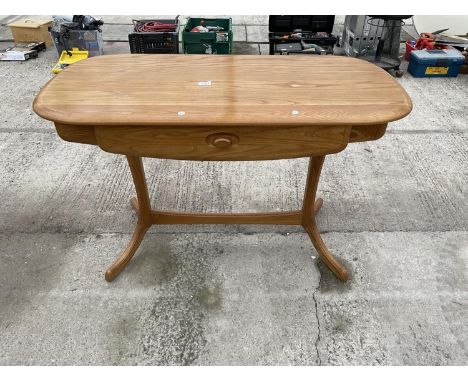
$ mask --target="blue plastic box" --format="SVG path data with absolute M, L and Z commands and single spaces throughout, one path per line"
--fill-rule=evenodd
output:
M 449 49 L 447 50 L 415 50 L 411 52 L 408 70 L 414 77 L 455 77 L 458 75 L 460 67 L 465 61 L 464 57 L 457 49 Z

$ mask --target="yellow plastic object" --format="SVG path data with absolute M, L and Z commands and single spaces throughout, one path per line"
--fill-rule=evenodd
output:
M 74 63 L 82 60 L 88 58 L 89 52 L 84 50 L 80 50 L 77 48 L 72 48 L 72 50 L 67 53 L 67 51 L 62 51 L 61 55 L 57 63 L 52 70 L 53 73 L 59 73 L 68 66 Z

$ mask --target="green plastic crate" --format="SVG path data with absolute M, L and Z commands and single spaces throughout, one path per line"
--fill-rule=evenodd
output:
M 232 18 L 188 18 L 182 34 L 183 48 L 184 53 L 193 54 L 231 54 L 233 41 L 232 24 Z M 215 32 L 189 32 L 195 27 L 201 25 L 201 21 L 205 21 L 205 26 L 218 26 L 223 28 L 223 31 Z

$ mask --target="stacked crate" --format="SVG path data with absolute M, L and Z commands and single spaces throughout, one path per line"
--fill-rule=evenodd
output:
M 305 44 L 315 44 L 323 48 L 329 54 L 333 54 L 333 50 L 338 38 L 332 35 L 335 16 L 331 15 L 269 15 L 269 34 L 270 54 L 272 55 L 278 52 L 277 46 L 281 44 L 290 44 L 299 43 L 300 39 L 296 38 L 294 32 L 299 31 Z
M 178 16 L 174 19 L 157 19 L 133 20 L 134 26 L 134 31 L 128 36 L 129 40 L 130 48 L 131 53 L 137 53 L 156 54 L 154 53 L 164 54 L 179 53 L 179 21 Z M 158 28 L 162 31 L 157 31 Z

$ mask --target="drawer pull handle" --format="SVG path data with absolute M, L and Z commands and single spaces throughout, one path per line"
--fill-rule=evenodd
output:
M 222 138 L 217 138 L 213 140 L 213 145 L 219 148 L 223 148 L 232 145 L 232 141 L 228 138 L 226 138 L 220 137 Z
M 236 135 L 228 133 L 220 133 L 216 134 L 212 134 L 210 135 L 206 138 L 206 142 L 211 146 L 213 146 L 221 149 L 230 147 L 232 144 L 236 143 L 240 140 L 239 139 Z

